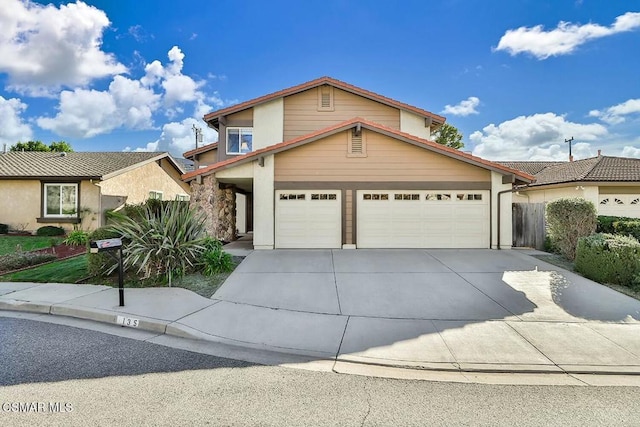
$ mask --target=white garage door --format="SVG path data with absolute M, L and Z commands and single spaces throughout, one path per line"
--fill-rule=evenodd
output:
M 329 191 L 325 190 L 302 191 L 298 190 L 278 190 L 275 195 L 276 199 L 275 242 L 276 248 L 340 248 L 342 243 L 341 232 L 341 200 L 340 191 L 336 190 Z
M 601 193 L 598 208 L 598 215 L 617 216 L 636 218 L 640 218 L 640 195 L 620 194 L 612 194 L 602 195 Z
M 462 191 L 396 191 L 357 191 L 357 248 L 489 248 L 489 192 L 476 190 Z

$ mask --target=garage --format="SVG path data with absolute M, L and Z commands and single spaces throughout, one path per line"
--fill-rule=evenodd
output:
M 275 248 L 340 248 L 342 244 L 341 194 L 340 190 L 277 190 L 275 194 L 275 206 L 276 210 L 275 221 Z
M 640 218 L 640 195 L 636 194 L 601 194 L 599 198 L 598 214 L 601 215 Z
M 490 222 L 489 191 L 483 190 L 437 190 L 377 191 L 363 190 L 357 192 L 357 248 L 486 248 L 490 246 L 489 226 Z

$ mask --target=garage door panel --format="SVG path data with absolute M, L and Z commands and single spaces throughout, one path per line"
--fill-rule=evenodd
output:
M 342 244 L 341 198 L 338 190 L 289 190 L 285 191 L 276 191 L 275 248 L 339 248 Z
M 484 248 L 489 246 L 489 191 L 377 191 L 363 190 L 357 192 L 357 247 L 365 248 Z

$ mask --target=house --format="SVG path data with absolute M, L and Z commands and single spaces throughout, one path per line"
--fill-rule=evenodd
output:
M 599 215 L 622 216 L 640 218 L 640 159 L 608 156 L 604 156 L 600 154 L 596 157 L 566 162 L 499 162 L 505 166 L 527 172 L 535 176 L 535 181 L 520 189 L 513 199 L 513 203 L 540 203 L 552 201 L 564 197 L 580 197 L 591 201 L 596 205 Z
M 116 209 L 126 203 L 133 204 L 143 202 L 149 198 L 169 200 L 189 200 L 190 187 L 180 179 L 184 171 L 168 153 L 132 152 L 73 152 L 69 153 L 47 152 L 0 152 L 0 223 L 8 224 L 15 229 L 34 230 L 44 225 L 55 225 L 68 229 L 78 225 L 87 231 L 102 226 L 105 222 L 104 214 L 106 210 Z
M 191 203 L 207 214 L 209 232 L 224 241 L 236 238 L 236 198 L 245 198 L 246 212 L 240 212 L 247 230 L 252 232 L 255 249 L 294 248 L 485 248 L 511 245 L 511 188 L 533 181 L 532 175 L 430 141 L 431 133 L 445 122 L 444 117 L 329 77 L 323 77 L 207 114 L 203 120 L 218 132 L 218 142 L 184 154 L 200 161 L 197 168 L 182 177 L 192 188 Z

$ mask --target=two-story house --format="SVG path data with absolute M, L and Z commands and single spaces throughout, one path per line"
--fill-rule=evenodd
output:
M 525 173 L 430 141 L 432 132 L 445 122 L 444 117 L 328 77 L 327 76 L 207 114 L 203 120 L 220 134 L 218 142 L 184 154 L 196 162 L 196 169 L 182 176 L 192 187 L 192 203 L 207 213 L 209 231 L 222 240 L 235 239 L 237 210 L 243 219 L 240 227 L 253 231 L 254 247 L 258 249 L 289 248 L 482 248 L 511 246 L 511 192 L 514 183 L 526 184 L 534 178 Z M 245 200 L 236 210 L 237 197 Z

